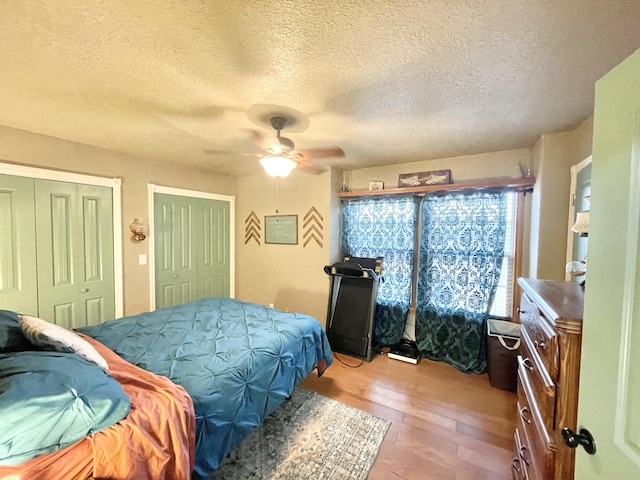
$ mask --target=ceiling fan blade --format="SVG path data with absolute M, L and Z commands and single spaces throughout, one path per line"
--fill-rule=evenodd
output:
M 304 149 L 296 150 L 295 154 L 296 153 L 307 159 L 329 158 L 336 157 L 344 157 L 345 155 L 343 150 L 339 147 L 333 147 L 331 148 L 326 148 Z

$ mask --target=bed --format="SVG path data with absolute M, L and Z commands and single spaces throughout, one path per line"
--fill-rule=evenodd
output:
M 120 386 L 130 401 L 125 418 L 109 427 L 82 438 L 66 447 L 38 455 L 17 465 L 0 465 L 0 478 L 32 480 L 106 478 L 114 480 L 133 479 L 165 479 L 188 480 L 191 476 L 195 443 L 195 415 L 191 399 L 184 389 L 165 378 L 135 367 L 95 340 L 85 338 L 109 364 L 109 374 Z M 19 375 L 9 371 L 11 365 L 28 360 L 33 368 L 33 359 L 45 361 L 47 365 L 63 365 L 74 369 L 72 375 L 65 378 L 64 383 L 68 382 L 70 377 L 80 375 L 79 368 L 93 378 L 103 370 L 74 354 L 43 351 L 24 344 L 19 351 L 0 351 L 0 365 L 3 372 L 0 388 L 2 395 L 2 409 L 9 406 L 7 396 L 11 396 L 23 410 L 14 414 L 21 423 L 39 421 L 25 404 L 34 398 L 36 393 L 30 393 L 31 399 L 18 399 L 11 395 L 9 381 L 14 382 Z M 37 406 L 38 411 L 43 412 L 43 421 L 50 421 L 52 396 L 48 394 Z M 37 423 L 29 427 L 29 435 L 38 435 L 40 430 L 48 430 L 49 426 Z M 54 379 L 50 371 L 35 380 L 48 382 L 45 386 L 50 389 Z M 3 428 L 7 428 L 7 419 L 13 416 L 3 411 Z M 32 372 L 22 372 L 29 378 L 35 376 Z M 77 405 L 71 405 L 71 410 L 77 410 Z M 37 387 L 22 384 L 28 389 Z M 3 445 L 4 452 L 11 446 Z M 83 401 L 87 401 L 80 391 Z
M 207 479 L 229 452 L 237 445 L 290 395 L 295 385 L 316 369 L 320 376 L 333 360 L 328 340 L 319 322 L 311 316 L 290 312 L 283 312 L 260 305 L 227 298 L 207 298 L 185 304 L 78 329 L 107 347 L 132 364 L 169 379 L 186 390 L 193 401 L 196 419 L 196 440 L 193 479 Z
M 19 478 L 23 480 L 42 480 L 54 478 L 169 479 L 209 478 L 225 456 L 291 394 L 295 385 L 315 369 L 320 376 L 333 360 L 327 338 L 318 321 L 307 315 L 283 312 L 256 304 L 221 298 L 209 298 L 178 306 L 116 320 L 72 332 L 39 319 L 0 310 L 0 423 L 10 418 L 14 423 L 26 415 L 13 413 L 12 407 L 1 411 L 11 390 L 4 387 L 13 377 L 10 364 L 36 358 L 57 374 L 67 374 L 62 384 L 78 376 L 64 367 L 54 368 L 55 362 L 73 362 L 83 369 L 94 368 L 84 377 L 113 379 L 130 400 L 124 418 L 111 426 L 89 434 L 69 445 L 62 445 L 10 465 L 0 463 L 0 478 Z M 15 324 L 29 318 L 44 325 L 46 336 Z M 61 353 L 42 350 L 56 343 L 60 330 L 66 338 L 62 344 L 74 347 Z M 76 341 L 88 344 L 101 359 L 91 358 Z M 39 348 L 29 344 L 25 337 L 35 343 L 46 340 Z M 44 403 L 35 411 L 50 413 Z M 0 439 L 0 450 L 11 443 Z M 27 363 L 21 374 L 31 374 Z M 37 430 L 33 420 L 28 435 Z

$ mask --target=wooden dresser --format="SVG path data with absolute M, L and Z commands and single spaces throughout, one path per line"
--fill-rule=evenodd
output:
M 512 471 L 514 479 L 546 480 L 570 480 L 574 478 L 574 464 L 575 450 L 564 445 L 561 433 L 563 426 L 576 431 L 584 289 L 578 283 L 519 278 L 518 282 L 522 290 L 519 314 L 522 325 L 520 353 L 518 360 L 517 406 L 519 414 L 519 420 L 515 433 L 515 453 L 512 464 Z

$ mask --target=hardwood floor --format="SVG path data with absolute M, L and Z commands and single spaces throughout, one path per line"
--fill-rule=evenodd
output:
M 408 479 L 433 480 L 492 480 L 511 479 L 511 461 L 514 442 L 513 435 L 517 417 L 515 394 L 490 387 L 487 375 L 463 374 L 447 364 L 422 359 L 418 366 L 391 359 L 384 355 L 377 355 L 370 363 L 364 362 L 360 368 L 349 368 L 336 360 L 320 379 L 314 373 L 302 381 L 301 386 L 391 421 L 391 426 L 369 476 L 370 480 Z M 340 359 L 351 365 L 357 365 L 359 360 L 345 355 L 337 354 Z

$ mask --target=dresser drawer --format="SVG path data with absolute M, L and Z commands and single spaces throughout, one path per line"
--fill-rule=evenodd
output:
M 512 476 L 513 480 L 528 480 L 529 478 L 527 473 L 526 464 L 524 459 L 527 457 L 527 453 L 522 444 L 520 437 L 519 429 L 517 428 L 515 429 L 514 438 L 515 450 L 513 459 L 512 460 Z
M 565 426 L 575 426 L 577 422 L 577 409 L 584 288 L 573 282 L 567 282 L 536 279 L 519 278 L 518 283 L 522 293 L 519 307 L 521 327 L 521 340 L 518 360 L 517 389 L 517 405 L 519 416 L 516 428 L 521 451 L 528 463 L 524 471 L 527 479 L 554 480 L 574 480 L 575 451 L 563 446 L 560 429 Z M 524 462 L 520 454 L 519 461 Z
M 520 375 L 526 379 L 532 390 L 532 394 L 545 427 L 549 432 L 553 431 L 555 424 L 556 385 L 551 378 L 544 365 L 542 365 L 539 356 L 532 351 L 532 343 L 526 330 L 522 329 L 521 334 L 520 355 L 518 358 L 518 370 Z
M 555 445 L 552 444 L 549 433 L 545 427 L 532 395 L 531 389 L 526 377 L 518 372 L 518 384 L 517 407 L 520 414 L 518 428 L 521 434 L 520 439 L 522 444 L 520 457 L 526 468 L 528 479 L 545 480 L 554 479 Z
M 520 319 L 523 327 L 526 331 L 531 341 L 532 350 L 538 355 L 542 364 L 544 365 L 553 381 L 558 381 L 559 361 L 558 335 L 551 325 L 545 320 L 537 307 L 525 293 L 521 296 L 520 313 Z

